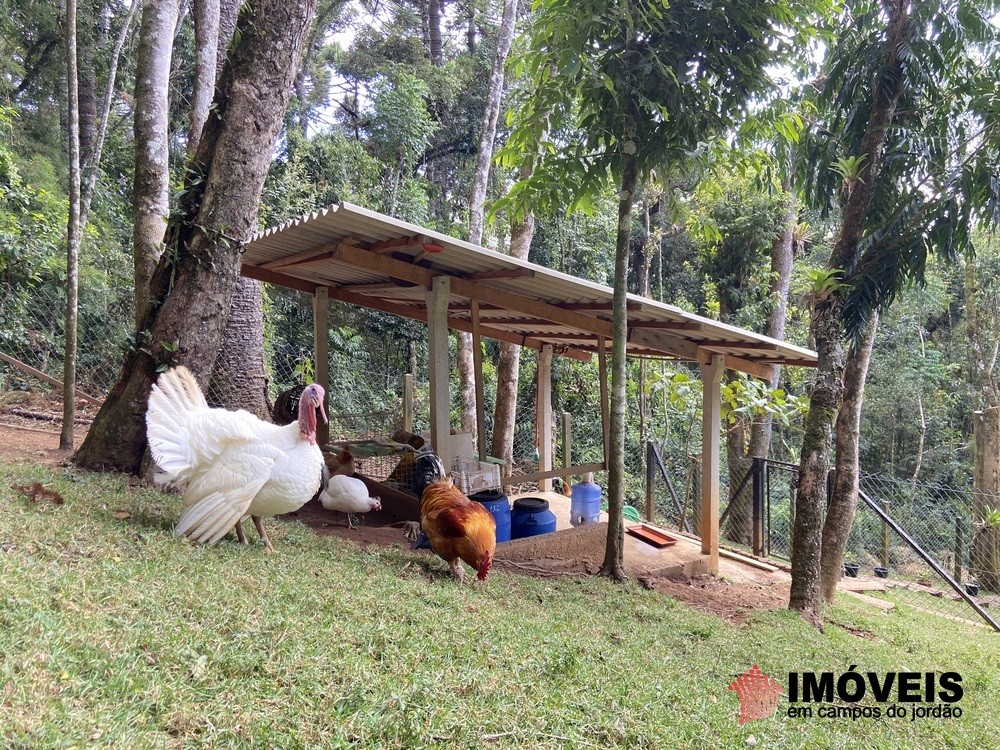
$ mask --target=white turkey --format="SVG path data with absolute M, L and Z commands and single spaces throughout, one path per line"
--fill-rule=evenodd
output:
M 330 478 L 319 498 L 322 505 L 328 510 L 341 512 L 346 515 L 348 529 L 354 529 L 351 519 L 351 513 L 360 514 L 373 510 L 381 511 L 380 498 L 369 496 L 368 488 L 363 481 L 346 475 L 336 474 Z
M 323 388 L 316 383 L 304 388 L 298 422 L 281 427 L 262 421 L 248 412 L 209 408 L 193 374 L 183 365 L 164 372 L 152 388 L 146 420 L 148 441 L 153 458 L 165 476 L 157 480 L 183 487 L 183 510 L 175 531 L 198 543 L 215 544 L 234 527 L 243 543 L 242 520 L 250 515 L 268 551 L 274 552 L 260 518 L 296 511 L 320 490 L 324 461 L 316 442 L 317 410 L 326 422 Z

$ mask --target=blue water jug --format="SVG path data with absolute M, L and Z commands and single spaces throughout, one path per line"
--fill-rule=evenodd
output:
M 496 522 L 496 542 L 510 541 L 511 537 L 511 513 L 509 499 L 504 493 L 498 490 L 485 490 L 469 495 L 469 498 L 483 505 L 493 516 Z
M 584 481 L 573 485 L 571 491 L 571 504 L 570 521 L 573 526 L 596 523 L 600 521 L 602 490 L 600 486 L 592 482 L 592 474 L 587 474 Z
M 549 503 L 544 498 L 529 498 L 515 499 L 511 516 L 511 539 L 517 539 L 556 531 L 557 518 L 549 508 Z

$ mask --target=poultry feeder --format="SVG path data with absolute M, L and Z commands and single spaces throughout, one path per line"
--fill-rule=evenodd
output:
M 876 566 L 874 569 L 874 573 L 876 577 L 884 579 L 888 577 L 888 573 L 889 571 L 887 567 Z
M 856 563 L 845 563 L 843 567 L 844 567 L 844 571 L 847 577 L 856 578 L 860 569 L 860 564 Z
M 593 475 L 589 473 L 585 475 L 585 481 L 574 484 L 571 490 L 571 503 L 570 522 L 574 526 L 596 523 L 600 521 L 602 491 L 600 486 L 592 482 Z
M 491 489 L 482 491 L 469 495 L 469 498 L 483 505 L 489 511 L 496 521 L 496 542 L 502 542 L 509 541 L 512 537 L 512 519 L 509 498 L 500 490 Z
M 511 538 L 516 539 L 554 532 L 557 524 L 556 517 L 549 508 L 549 503 L 546 499 L 529 497 L 515 500 L 511 517 Z

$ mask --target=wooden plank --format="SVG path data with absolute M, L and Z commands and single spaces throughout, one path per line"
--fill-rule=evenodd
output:
M 430 241 L 425 235 L 417 235 L 415 236 L 403 236 L 383 241 L 370 244 L 365 248 L 370 252 L 381 253 L 403 248 L 414 247 L 419 247 Z
M 479 304 L 477 300 L 473 300 L 471 304 L 471 317 L 474 375 L 477 429 L 477 440 L 479 457 L 480 461 L 485 461 L 487 456 L 485 416 L 485 403 L 482 347 L 480 325 Z
M 895 603 L 853 591 L 841 591 L 841 593 L 884 611 L 892 611 L 895 607 Z M 974 623 L 978 625 L 982 623 Z
M 62 394 L 63 384 L 61 381 L 14 358 L 0 352 L 0 360 L 20 370 L 57 388 Z M 94 398 L 82 392 L 78 389 L 75 389 L 75 396 L 79 399 L 98 406 L 99 407 L 103 405 L 103 399 Z
M 329 302 L 328 291 L 327 287 L 318 287 L 315 292 L 313 300 L 314 304 L 314 340 L 315 380 L 324 390 L 324 412 L 329 415 L 329 348 L 328 315 Z M 322 446 L 329 442 L 329 424 L 320 420 L 317 426 L 317 443 Z
M 470 273 L 465 278 L 475 281 L 498 279 L 532 278 L 536 275 L 534 269 L 520 268 L 514 268 L 512 269 L 494 269 Z
M 713 355 L 709 363 L 701 363 L 701 373 L 703 388 L 702 453 L 701 484 L 702 488 L 701 527 L 702 553 L 709 556 L 710 572 L 717 576 L 719 567 L 719 511 L 721 400 L 721 380 L 724 367 L 724 357 L 720 355 Z
M 729 369 L 736 370 L 765 381 L 770 381 L 775 365 L 763 363 L 757 360 L 752 360 L 731 355 L 725 355 L 725 366 Z
M 628 323 L 628 329 L 639 328 L 692 331 L 699 331 L 704 329 L 703 324 L 695 321 L 634 321 Z
M 450 293 L 450 279 L 444 275 L 433 279 L 432 287 L 427 293 L 427 311 L 429 358 L 430 423 L 431 441 L 436 452 L 447 470 L 451 470 L 450 411 L 450 389 L 449 338 L 447 309 Z
M 545 473 L 553 468 L 552 444 L 552 416 L 551 383 L 553 356 L 552 344 L 545 344 L 539 352 L 536 371 L 537 385 L 536 431 L 539 447 L 539 472 Z M 539 489 L 543 491 L 550 491 L 552 487 L 551 478 L 544 478 L 539 481 Z
M 408 373 L 403 376 L 403 416 L 402 427 L 403 431 L 412 433 L 413 429 L 414 380 L 414 374 Z
M 506 476 L 501 476 L 501 482 L 503 486 L 507 486 L 514 485 L 526 482 L 535 482 L 543 479 L 557 477 L 564 477 L 574 475 L 601 471 L 605 471 L 607 467 L 604 463 L 592 463 L 579 466 L 557 468 L 542 472 L 535 472 L 527 474 Z
M 745 565 L 759 569 L 768 572 L 780 572 L 780 568 L 764 561 L 724 548 L 720 548 L 719 553 L 721 557 L 733 560 Z
M 242 264 L 241 271 L 242 276 L 259 280 L 264 282 L 313 294 L 320 285 L 314 282 L 298 278 L 260 266 Z

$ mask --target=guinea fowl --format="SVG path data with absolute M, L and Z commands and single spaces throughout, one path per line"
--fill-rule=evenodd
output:
M 193 374 L 181 365 L 162 374 L 151 390 L 146 420 L 148 441 L 152 455 L 163 474 L 157 481 L 182 486 L 184 506 L 175 531 L 198 543 L 215 544 L 232 529 L 239 529 L 244 518 L 250 515 L 268 551 L 274 551 L 262 524 L 262 517 L 294 512 L 314 496 L 320 488 L 324 460 L 316 441 L 317 412 L 325 420 L 323 388 L 316 383 L 304 388 L 299 401 L 308 408 L 299 409 L 298 422 L 281 427 L 262 421 L 248 412 L 209 408 Z
M 373 510 L 377 511 L 381 510 L 381 503 L 379 498 L 370 496 L 367 485 L 359 479 L 341 474 L 336 474 L 330 478 L 319 497 L 321 504 L 328 510 L 341 512 L 345 515 L 348 529 L 354 529 L 351 519 L 351 513 L 360 514 Z

